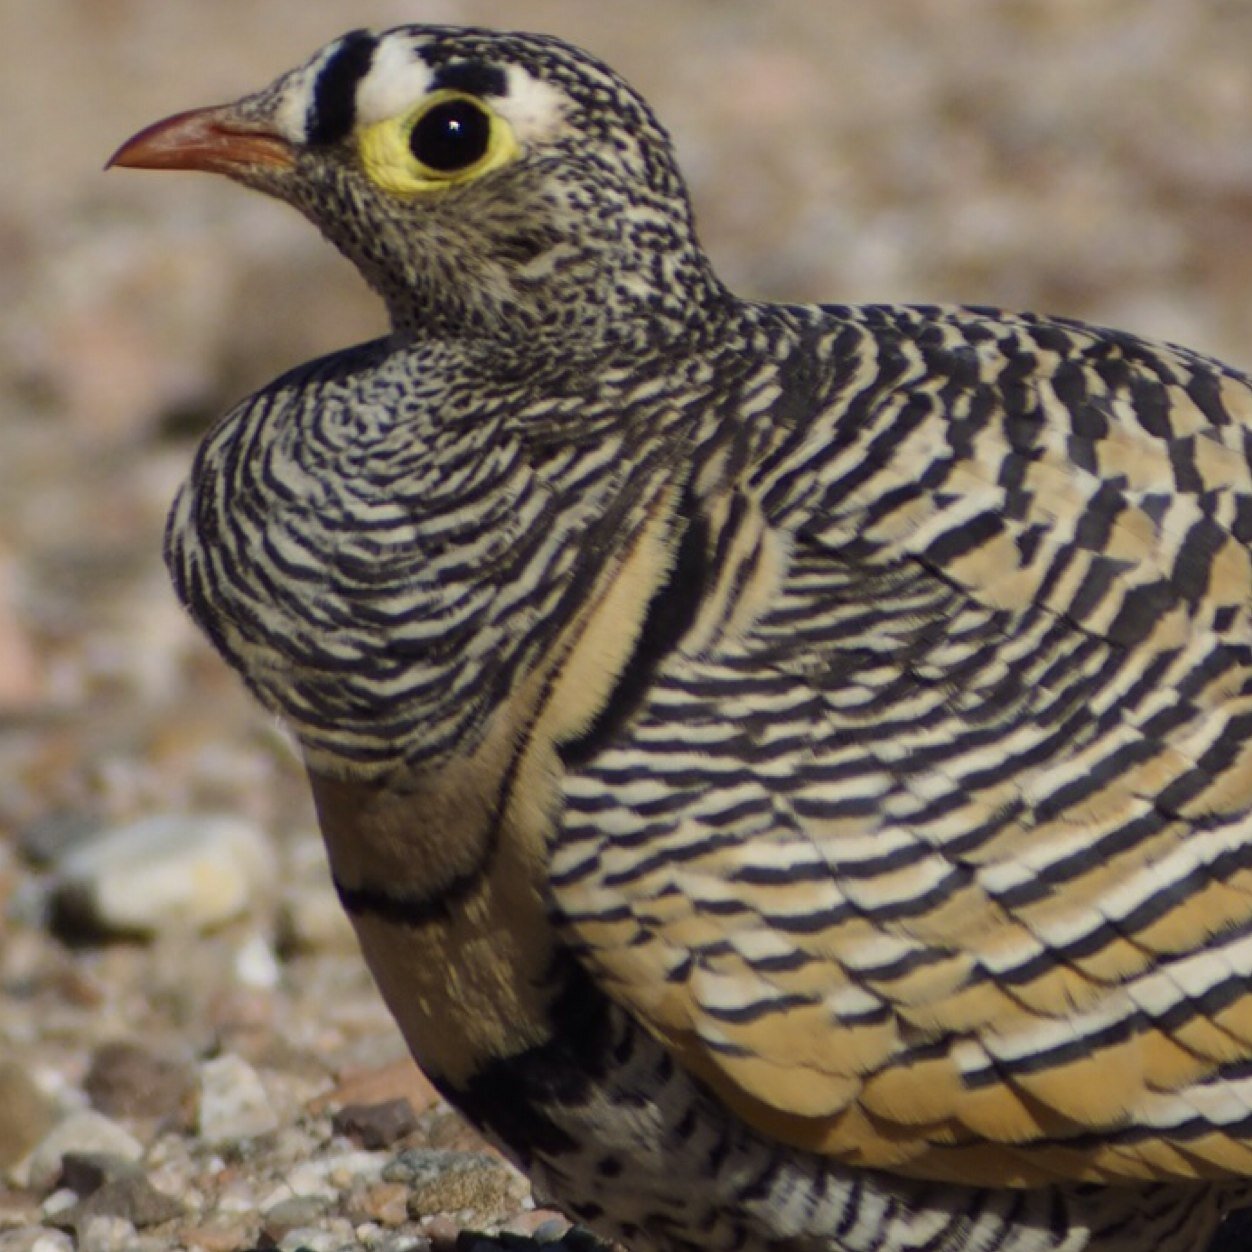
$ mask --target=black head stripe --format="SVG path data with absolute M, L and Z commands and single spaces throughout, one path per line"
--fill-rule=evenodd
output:
M 480 61 L 465 60 L 446 63 L 438 68 L 432 79 L 432 88 L 455 90 L 480 97 L 502 97 L 507 94 L 508 88 L 506 73 L 498 66 Z
M 378 38 L 365 30 L 356 30 L 343 37 L 338 48 L 322 67 L 317 77 L 306 125 L 307 141 L 312 145 L 330 144 L 344 138 L 351 132 L 355 118 L 355 98 L 357 86 L 369 70 Z

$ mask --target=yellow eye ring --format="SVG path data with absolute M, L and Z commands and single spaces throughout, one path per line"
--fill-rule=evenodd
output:
M 399 195 L 418 194 L 469 181 L 513 159 L 519 148 L 510 124 L 479 98 L 460 91 L 439 90 L 426 97 L 411 112 L 368 126 L 359 135 L 359 148 L 363 170 L 378 187 Z

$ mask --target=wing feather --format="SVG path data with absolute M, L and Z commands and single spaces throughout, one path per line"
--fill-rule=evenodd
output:
M 649 700 L 629 728 L 565 782 L 565 825 L 551 852 L 554 892 L 570 942 L 606 988 L 748 1122 L 779 1140 L 861 1165 L 990 1185 L 1230 1176 L 1252 1167 L 1252 791 L 1252 383 L 1198 356 L 1068 324 L 956 313 L 831 313 L 804 350 L 828 354 L 828 380 L 810 425 L 774 431 L 733 481 L 720 454 L 696 466 L 718 564 L 691 636 L 660 665 Z

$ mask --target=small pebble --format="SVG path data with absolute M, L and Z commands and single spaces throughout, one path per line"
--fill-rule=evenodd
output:
M 70 851 L 84 844 L 98 833 L 99 822 L 83 813 L 70 811 L 47 814 L 25 826 L 18 834 L 18 845 L 23 855 L 35 866 L 50 867 L 62 860 Z
M 190 1066 L 170 1057 L 160 1056 L 135 1041 L 118 1040 L 104 1044 L 95 1051 L 83 1085 L 93 1107 L 109 1116 L 141 1118 L 163 1118 L 182 1113 L 192 1096 L 194 1076 Z
M 237 981 L 243 986 L 254 989 L 267 990 L 275 988 L 280 981 L 281 971 L 277 956 L 267 940 L 257 933 L 244 943 L 235 954 L 234 974 Z
M 241 915 L 274 878 L 273 855 L 265 836 L 254 826 L 234 818 L 192 817 L 161 815 L 102 832 L 68 854 L 62 862 L 52 891 L 52 923 L 58 933 L 72 940 L 110 936 L 148 937 L 167 930 L 206 931 Z
M 133 1252 L 137 1233 L 135 1227 L 123 1218 L 106 1215 L 89 1216 L 78 1229 L 77 1252 Z
M 65 1186 L 57 1189 L 47 1196 L 40 1208 L 40 1214 L 44 1221 L 50 1225 L 55 1226 L 59 1224 L 56 1219 L 62 1214 L 74 1208 L 79 1202 L 80 1197 L 72 1188 Z
M 142 1175 L 142 1168 L 137 1162 L 115 1154 L 102 1152 L 67 1152 L 62 1159 L 60 1185 L 70 1189 L 78 1198 L 84 1198 L 93 1194 L 109 1182 Z
M 81 1236 L 86 1224 L 100 1216 L 124 1219 L 132 1228 L 141 1229 L 161 1224 L 183 1215 L 183 1205 L 173 1198 L 157 1190 L 141 1175 L 133 1175 L 106 1182 L 75 1207 L 55 1214 L 54 1224 L 63 1229 L 76 1229 Z
M 255 1221 L 217 1216 L 201 1225 L 180 1230 L 179 1237 L 186 1246 L 204 1252 L 238 1252 L 255 1247 L 259 1235 Z
M 383 1180 L 407 1183 L 409 1188 L 408 1209 L 411 1216 L 417 1218 L 440 1214 L 465 1213 L 477 1222 L 490 1223 L 506 1218 L 521 1208 L 530 1195 L 526 1180 L 500 1158 L 486 1153 L 451 1152 L 429 1149 L 410 1149 L 400 1154 L 383 1171 Z
M 418 1126 L 416 1115 L 407 1099 L 397 1098 L 377 1103 L 347 1105 L 334 1114 L 331 1125 L 336 1133 L 350 1137 L 367 1149 L 374 1150 L 389 1147 L 413 1132 Z
M 73 1252 L 73 1242 L 67 1234 L 59 1231 L 53 1231 L 42 1227 L 27 1227 L 0 1232 L 0 1252 Z
M 352 1224 L 340 1218 L 328 1219 L 324 1225 L 296 1228 L 288 1232 L 276 1245 L 280 1252 L 343 1252 L 357 1247 Z
M 323 1167 L 323 1176 L 337 1192 L 357 1184 L 371 1185 L 381 1180 L 382 1172 L 388 1161 L 387 1154 L 379 1151 L 356 1150 L 336 1155 L 332 1154 L 325 1157 Z
M 371 1245 L 371 1252 L 431 1252 L 432 1245 L 430 1240 L 423 1235 L 406 1232 L 386 1232 Z
M 385 1182 L 365 1189 L 360 1198 L 360 1202 L 363 1215 L 384 1227 L 396 1227 L 402 1225 L 408 1218 L 408 1188 L 403 1184 L 395 1182 Z
M 19 1182 L 41 1193 L 50 1189 L 61 1177 L 63 1160 L 67 1153 L 105 1153 L 135 1162 L 142 1157 L 142 1146 L 129 1132 L 101 1113 L 89 1109 L 74 1111 L 58 1122 L 36 1147 L 27 1159 L 13 1171 Z
M 263 1211 L 294 1196 L 323 1198 L 329 1200 L 337 1194 L 337 1189 L 329 1185 L 326 1178 L 326 1171 L 321 1161 L 300 1162 L 283 1172 L 282 1178 L 276 1181 L 273 1192 L 259 1196 L 259 1206 Z
M 227 1054 L 204 1063 L 200 1072 L 200 1092 L 199 1125 L 202 1137 L 211 1144 L 226 1145 L 273 1132 L 278 1126 L 278 1119 L 259 1076 L 252 1066 L 237 1055 Z
M 329 1200 L 319 1197 L 293 1196 L 269 1207 L 262 1216 L 262 1230 L 265 1237 L 275 1243 L 279 1242 L 288 1232 L 297 1228 L 314 1226 L 325 1214 L 329 1206 Z
M 57 1114 L 54 1103 L 20 1064 L 0 1061 L 0 1171 L 8 1169 L 26 1157 L 55 1124 Z
M 568 1219 L 558 1213 L 554 1213 L 549 1210 L 532 1210 L 509 1223 L 509 1228 L 517 1233 L 528 1234 L 536 1243 L 543 1244 L 553 1243 L 565 1238 L 571 1229 L 571 1224 Z
M 459 1252 L 459 1241 L 467 1233 L 460 1222 L 447 1215 L 438 1215 L 422 1223 L 423 1227 L 432 1244 L 433 1252 Z

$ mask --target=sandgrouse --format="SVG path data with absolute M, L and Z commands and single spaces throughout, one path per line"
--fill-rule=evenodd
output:
M 388 305 L 391 334 L 295 369 L 235 408 L 206 437 L 170 515 L 166 555 L 179 596 L 220 653 L 300 740 L 337 887 L 379 986 L 426 1074 L 573 1215 L 640 1252 L 1080 1252 L 1197 1252 L 1252 1191 L 1252 381 L 1204 355 L 1069 321 L 975 308 L 760 304 L 729 294 L 702 253 L 669 140 L 643 100 L 604 64 L 552 37 L 410 25 L 347 34 L 255 96 L 159 121 L 121 147 L 114 165 L 215 171 L 291 203 L 348 256 Z

